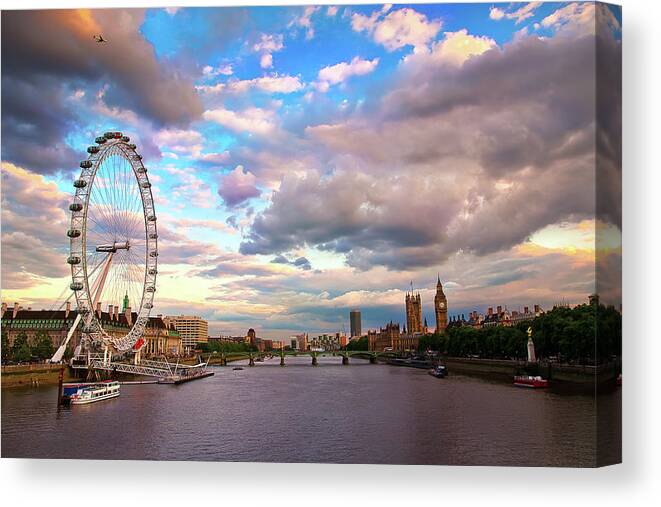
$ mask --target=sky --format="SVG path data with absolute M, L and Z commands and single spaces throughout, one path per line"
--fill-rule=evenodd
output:
M 607 302 L 620 303 L 621 157 L 618 74 L 621 70 L 621 13 L 617 8 L 586 2 L 532 3 L 408 4 L 232 8 L 174 8 L 55 11 L 4 11 L 2 19 L 2 300 L 45 309 L 68 296 L 68 212 L 78 165 L 96 136 L 107 130 L 121 130 L 137 144 L 153 185 L 159 232 L 159 272 L 153 314 L 197 314 L 209 320 L 210 334 L 242 335 L 252 326 L 259 336 L 277 338 L 300 332 L 349 331 L 349 309 L 361 308 L 364 329 L 405 320 L 404 294 L 411 285 L 422 294 L 424 316 L 433 328 L 433 298 L 438 275 L 443 283 L 451 316 L 499 305 L 515 310 L 526 306 L 583 303 L 596 289 Z M 596 68 L 595 44 L 607 63 Z M 91 35 L 101 33 L 109 42 L 98 45 Z M 604 79 L 595 97 L 595 75 Z

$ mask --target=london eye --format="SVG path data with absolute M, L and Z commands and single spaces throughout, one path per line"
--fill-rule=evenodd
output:
M 78 314 L 71 331 L 80 326 L 83 343 L 88 350 L 114 353 L 139 352 L 145 345 L 144 333 L 153 304 L 157 274 L 158 238 L 152 188 L 142 158 L 128 137 L 119 132 L 107 132 L 95 139 L 95 144 L 87 148 L 88 158 L 80 163 L 81 173 L 74 182 L 75 194 L 69 206 L 71 217 L 67 235 L 70 241 L 70 253 L 67 260 L 72 270 L 70 287 L 76 298 Z M 108 305 L 110 314 L 118 314 L 119 302 L 123 303 L 122 326 L 102 318 L 102 305 Z

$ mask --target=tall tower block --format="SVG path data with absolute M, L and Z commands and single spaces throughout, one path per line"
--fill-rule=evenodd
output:
M 447 314 L 448 310 L 447 305 L 447 299 L 443 291 L 443 288 L 440 279 L 440 274 L 437 279 L 436 294 L 434 300 L 435 307 L 436 325 L 436 332 L 441 332 L 445 330 L 447 326 Z

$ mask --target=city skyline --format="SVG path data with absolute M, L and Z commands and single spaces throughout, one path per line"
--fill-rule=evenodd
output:
M 154 187 L 160 239 L 158 288 L 152 315 L 198 315 L 209 321 L 209 334 L 240 334 L 253 327 L 264 337 L 284 337 L 301 331 L 333 332 L 349 325 L 349 310 L 360 307 L 363 331 L 391 321 L 405 322 L 404 298 L 410 283 L 421 293 L 423 317 L 433 324 L 437 272 L 443 283 L 450 316 L 501 304 L 512 307 L 582 302 L 595 290 L 595 256 L 620 255 L 620 208 L 608 210 L 595 220 L 593 68 L 585 63 L 594 52 L 594 18 L 601 15 L 613 41 L 619 41 L 620 12 L 593 3 L 531 3 L 513 4 L 386 5 L 258 8 L 43 11 L 3 12 L 3 51 L 2 206 L 2 301 L 47 308 L 69 284 L 67 211 L 77 166 L 96 135 L 112 128 L 126 132 L 138 145 Z M 620 295 L 600 292 L 604 301 L 619 305 Z M 89 34 L 102 32 L 109 42 L 99 46 Z

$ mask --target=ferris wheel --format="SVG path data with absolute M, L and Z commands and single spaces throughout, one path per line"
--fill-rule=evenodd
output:
M 88 158 L 80 163 L 81 171 L 79 178 L 74 181 L 75 195 L 69 207 L 71 214 L 70 228 L 67 232 L 70 242 L 70 254 L 67 260 L 71 267 L 71 289 L 75 295 L 78 313 L 65 344 L 79 325 L 88 346 L 120 353 L 141 350 L 145 344 L 144 336 L 156 289 L 158 238 L 152 188 L 140 155 L 128 137 L 119 132 L 107 132 L 94 140 L 97 144 L 87 147 Z M 102 319 L 101 305 L 109 305 L 109 318 Z M 122 303 L 122 315 L 116 309 Z

